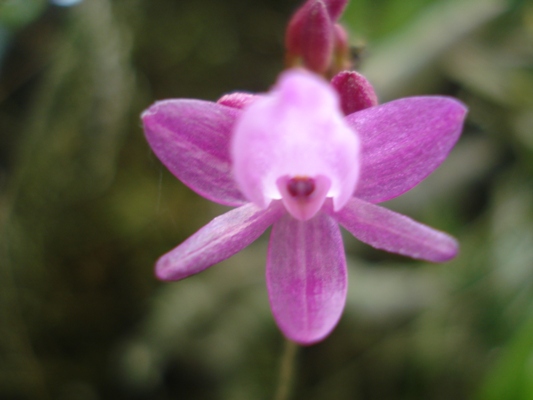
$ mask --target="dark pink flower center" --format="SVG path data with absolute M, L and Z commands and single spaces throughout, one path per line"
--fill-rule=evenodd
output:
M 289 194 L 293 197 L 298 198 L 305 198 L 310 196 L 315 190 L 315 183 L 313 179 L 306 177 L 297 177 L 289 179 L 287 183 L 287 190 Z

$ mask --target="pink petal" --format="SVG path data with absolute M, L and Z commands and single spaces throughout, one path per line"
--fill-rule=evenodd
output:
M 376 106 L 378 102 L 376 94 L 372 86 L 364 76 L 354 71 L 343 71 L 332 78 L 331 85 L 339 92 L 342 111 L 347 115 L 371 107 Z
M 304 345 L 315 343 L 325 338 L 336 325 L 340 318 L 345 304 L 347 284 L 347 272 L 342 240 L 338 226 L 329 216 L 319 213 L 313 219 L 304 222 L 296 220 L 287 214 L 274 224 L 269 245 L 266 276 L 270 302 L 274 317 L 281 330 L 289 339 Z
M 250 104 L 259 96 L 257 95 L 248 93 L 240 92 L 235 92 L 223 96 L 216 102 L 219 104 L 234 108 L 241 109 Z
M 331 207 L 327 212 L 339 223 L 358 239 L 378 249 L 432 262 L 442 262 L 447 261 L 455 257 L 458 251 L 458 243 L 454 238 L 446 234 L 414 221 L 407 217 L 384 208 L 358 199 L 354 198 L 339 212 L 332 212 Z
M 345 123 L 339 108 L 337 95 L 327 82 L 316 76 L 300 70 L 289 70 L 283 74 L 273 91 L 259 99 L 245 109 L 236 124 L 232 142 L 232 152 L 235 178 L 246 197 L 260 206 L 265 207 L 273 199 L 281 199 L 282 195 L 277 186 L 278 179 L 286 176 L 291 177 L 312 178 L 321 175 L 329 179 L 332 184 L 327 195 L 334 198 L 335 209 L 339 209 L 350 199 L 357 181 L 359 169 L 358 163 L 359 145 L 357 135 Z
M 200 195 L 218 203 L 232 206 L 244 204 L 246 201 L 234 182 L 231 172 L 231 162 L 229 152 L 229 141 L 234 122 L 240 111 L 235 109 L 209 102 L 196 100 L 167 100 L 156 103 L 143 113 L 142 116 L 146 137 L 153 151 L 165 166 L 180 180 Z
M 414 97 L 401 99 L 354 113 L 346 117 L 348 124 L 360 134 L 362 146 L 362 160 L 360 180 L 354 196 L 375 203 L 385 201 L 396 197 L 417 185 L 442 163 L 460 136 L 467 109 L 461 102 L 450 98 L 436 97 Z
M 169 281 L 182 279 L 199 272 L 235 254 L 253 242 L 271 225 L 284 214 L 284 208 L 276 201 L 268 208 L 263 210 L 250 203 L 230 211 L 216 218 L 174 249 L 162 256 L 156 263 L 156 274 L 159 279 Z

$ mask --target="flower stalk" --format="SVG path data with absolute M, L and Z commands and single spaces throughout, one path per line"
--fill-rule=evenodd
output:
M 298 345 L 290 340 L 285 340 L 284 347 L 280 363 L 280 371 L 276 391 L 274 396 L 274 400 L 287 400 L 290 398 L 290 394 L 293 387 L 296 365 L 296 359 L 298 351 Z

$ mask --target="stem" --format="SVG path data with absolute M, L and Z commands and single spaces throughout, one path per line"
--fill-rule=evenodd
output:
M 288 400 L 290 395 L 291 388 L 294 375 L 295 365 L 295 361 L 298 347 L 297 344 L 287 339 L 286 339 L 281 359 L 280 372 L 279 376 L 278 385 L 274 398 L 274 400 Z

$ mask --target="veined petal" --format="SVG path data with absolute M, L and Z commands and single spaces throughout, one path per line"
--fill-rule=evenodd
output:
M 246 201 L 235 183 L 231 173 L 231 163 L 229 151 L 230 136 L 236 118 L 239 114 L 240 110 L 205 101 L 183 99 L 185 100 L 169 100 L 157 102 L 144 112 L 142 116 L 146 137 L 153 151 L 165 166 L 182 182 L 200 195 L 218 203 L 232 206 L 244 204 Z
M 358 199 L 353 197 L 340 212 L 332 212 L 331 208 L 324 207 L 325 211 L 329 213 L 332 217 L 358 239 L 378 249 L 432 262 L 442 262 L 447 261 L 455 257 L 458 251 L 458 243 L 454 238 L 446 234 L 419 223 L 405 216 L 376 205 Z
M 414 97 L 401 99 L 354 113 L 346 117 L 347 123 L 360 134 L 362 147 L 360 179 L 355 193 L 356 197 L 375 203 L 392 199 L 407 191 L 418 184 L 443 162 L 459 137 L 467 110 L 463 104 L 451 98 L 434 96 L 435 97 Z
M 347 284 L 347 271 L 342 240 L 339 227 L 329 216 L 319 213 L 309 221 L 299 221 L 287 214 L 274 224 L 269 245 L 266 276 L 270 303 L 276 322 L 284 334 L 290 339 L 301 344 L 312 344 L 325 338 L 335 326 L 340 318 L 345 304 Z
M 227 94 L 218 99 L 216 103 L 226 106 L 234 108 L 241 109 L 245 107 L 250 104 L 257 99 L 260 95 L 242 92 L 236 92 Z
M 162 256 L 156 263 L 156 274 L 159 279 L 169 281 L 182 279 L 199 272 L 235 254 L 253 242 L 271 225 L 282 216 L 285 211 L 279 202 L 274 202 L 268 209 L 261 209 L 250 203 L 230 211 L 214 219 L 176 248 Z
M 289 70 L 282 75 L 280 80 L 272 92 L 255 101 L 244 110 L 236 123 L 231 147 L 235 179 L 246 197 L 260 206 L 265 207 L 273 199 L 280 199 L 282 195 L 277 186 L 278 179 L 282 177 L 315 179 L 319 175 L 327 177 L 331 184 L 327 196 L 332 197 L 336 209 L 340 209 L 349 199 L 353 193 L 359 174 L 359 141 L 355 132 L 346 125 L 339 107 L 337 94 L 323 78 L 300 70 Z

